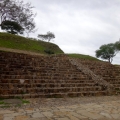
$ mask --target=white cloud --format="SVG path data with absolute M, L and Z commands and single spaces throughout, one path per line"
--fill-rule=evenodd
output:
M 97 48 L 98 50 L 101 45 L 110 43 L 115 42 L 120 38 L 120 13 L 119 15 L 120 7 L 120 0 L 83 0 L 53 0 L 25 0 L 23 1 L 30 2 L 35 6 L 34 12 L 35 11 L 37 12 L 37 16 L 35 19 L 36 25 L 38 29 L 38 30 L 35 34 L 31 34 L 31 36 L 36 37 L 40 32 L 40 34 L 44 34 L 49 31 L 53 32 L 54 33 L 56 37 L 54 41 L 57 45 L 59 45 L 62 50 L 66 53 L 77 53 L 90 55 L 95 56 L 95 51 Z M 120 55 L 119 53 L 115 59 L 114 58 L 114 63 L 119 63 Z

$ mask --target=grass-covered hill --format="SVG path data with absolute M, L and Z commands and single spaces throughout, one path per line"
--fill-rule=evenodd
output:
M 2 47 L 14 49 L 23 50 L 28 51 L 35 52 L 43 54 L 47 54 L 46 53 L 45 51 L 49 51 L 50 49 L 50 51 L 55 53 L 56 54 L 63 53 L 63 51 L 55 44 L 39 40 L 34 40 L 29 38 L 21 37 L 23 36 L 14 35 L 6 33 L 0 33 L 0 47 Z
M 39 40 L 35 40 L 34 38 L 34 40 L 30 38 L 26 38 L 21 36 L 9 34 L 7 33 L 0 33 L 0 47 L 8 49 L 8 52 L 10 48 L 14 50 L 14 52 L 17 52 L 17 50 L 21 50 L 24 51 L 25 54 L 25 51 L 37 53 L 44 54 L 46 54 L 46 49 L 47 51 L 49 50 L 53 52 L 55 53 L 53 54 L 64 54 L 64 53 L 57 45 L 52 43 Z M 66 54 L 70 57 L 74 58 L 78 58 L 90 60 L 98 60 L 98 59 L 88 55 L 78 54 Z

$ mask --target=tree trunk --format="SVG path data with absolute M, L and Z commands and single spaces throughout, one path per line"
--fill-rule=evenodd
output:
M 108 59 L 109 63 L 111 64 L 113 60 L 113 58 L 111 57 L 109 58 Z
M 109 58 L 108 57 L 108 62 L 111 63 L 111 59 Z

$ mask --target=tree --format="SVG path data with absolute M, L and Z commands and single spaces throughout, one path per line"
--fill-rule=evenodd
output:
M 30 3 L 24 3 L 23 1 L 15 0 L 0 0 L 0 26 L 1 26 L 3 22 L 7 20 L 15 22 L 19 24 L 24 29 L 26 33 L 34 32 L 35 27 L 34 18 L 36 14 L 34 14 L 32 10 L 33 8 Z
M 112 63 L 114 55 L 115 57 L 118 52 L 118 48 L 117 50 L 115 44 L 111 43 L 110 44 L 106 44 L 101 46 L 98 51 L 97 49 L 96 52 L 96 57 L 99 58 L 100 56 L 100 58 L 108 60 L 111 64 Z
M 37 36 L 43 40 L 47 40 L 49 43 L 50 40 L 55 38 L 55 35 L 51 32 L 47 32 L 47 34 L 43 35 L 44 34 L 40 34 Z
M 1 27 L 2 30 L 6 30 L 8 33 L 15 34 L 19 34 L 17 33 L 22 34 L 23 34 L 24 29 L 16 22 L 11 21 L 7 20 L 5 21 L 3 21 Z
M 115 46 L 118 51 L 120 51 L 120 40 L 116 42 L 115 41 Z

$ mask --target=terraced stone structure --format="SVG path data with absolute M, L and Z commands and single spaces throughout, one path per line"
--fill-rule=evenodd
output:
M 96 75 L 100 77 L 108 83 L 113 86 L 113 87 L 115 94 L 119 94 L 120 92 L 120 66 L 110 64 L 109 62 L 96 61 L 92 61 L 92 62 L 89 60 L 75 59 L 75 60 L 78 64 L 82 64 L 85 68 L 90 70 Z
M 49 97 L 66 97 L 71 96 L 69 97 L 84 96 L 91 96 L 106 95 L 113 94 L 114 92 L 114 87 L 116 87 L 117 91 L 119 87 L 120 89 L 120 68 L 117 68 L 112 65 L 108 63 L 100 62 L 93 62 L 81 60 L 77 60 L 71 59 L 65 55 L 43 56 L 31 55 L 19 53 L 6 52 L 0 51 L 0 97 L 5 98 L 24 97 L 22 98 Z

